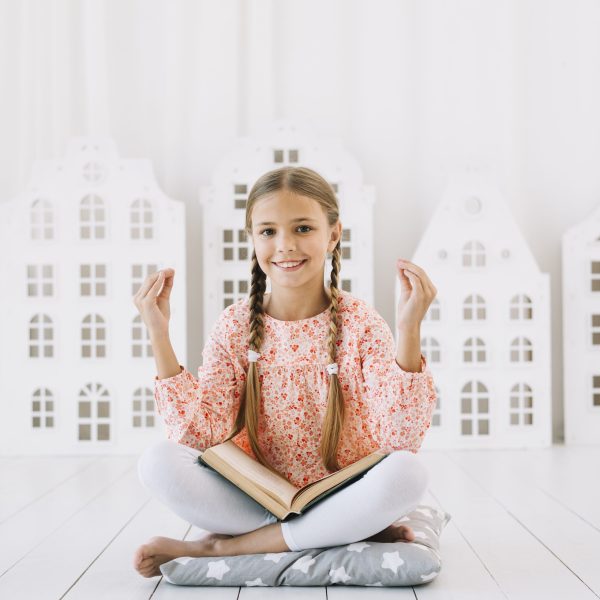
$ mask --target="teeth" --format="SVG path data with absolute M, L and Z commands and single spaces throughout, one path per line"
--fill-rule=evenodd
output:
M 295 262 L 284 262 L 276 263 L 277 265 L 285 268 L 294 267 L 300 264 L 303 261 L 299 261 Z

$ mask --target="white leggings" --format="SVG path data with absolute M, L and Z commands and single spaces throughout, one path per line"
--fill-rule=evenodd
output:
M 142 453 L 137 463 L 139 479 L 148 491 L 184 520 L 202 529 L 215 533 L 238 535 L 252 531 L 272 523 L 281 522 L 282 534 L 287 545 L 293 551 L 342 545 L 363 540 L 381 531 L 417 506 L 425 493 L 428 481 L 427 472 L 417 457 L 409 451 L 395 451 L 369 470 L 365 475 L 311 507 L 303 514 L 283 522 L 218 473 L 197 462 L 200 451 L 170 440 L 163 440 L 150 446 Z

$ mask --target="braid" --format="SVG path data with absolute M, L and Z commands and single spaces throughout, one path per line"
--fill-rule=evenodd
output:
M 327 408 L 322 430 L 321 455 L 325 467 L 330 471 L 336 471 L 340 469 L 337 459 L 337 449 L 342 430 L 344 419 L 344 402 L 338 375 L 334 373 L 330 375 Z M 337 319 L 338 313 L 338 277 L 341 261 L 341 245 L 339 240 L 332 254 L 332 267 L 330 279 L 331 306 L 330 310 L 331 318 L 328 345 L 329 363 L 336 362 L 337 349 L 336 342 L 338 331 Z

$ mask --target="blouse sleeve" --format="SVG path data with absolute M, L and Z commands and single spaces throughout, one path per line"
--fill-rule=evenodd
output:
M 197 378 L 180 364 L 182 371 L 174 376 L 162 379 L 155 375 L 155 398 L 157 409 L 165 424 L 168 439 L 202 450 L 224 441 L 234 425 L 246 376 L 241 364 L 233 357 L 227 342 L 230 327 L 222 314 L 217 321 L 202 352 L 203 364 L 198 370 Z
M 437 398 L 433 379 L 425 358 L 421 353 L 421 370 L 417 372 L 408 372 L 402 369 L 396 361 L 395 343 L 390 328 L 382 316 L 376 313 L 368 323 L 359 344 L 359 348 L 368 417 L 368 427 L 376 445 L 388 452 L 399 450 L 409 450 L 415 454 L 420 447 L 425 434 L 431 423 L 431 418 Z

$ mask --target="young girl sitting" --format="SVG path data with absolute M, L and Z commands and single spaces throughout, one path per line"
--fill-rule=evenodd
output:
M 372 306 L 338 287 L 342 228 L 336 196 L 328 182 L 310 168 L 283 167 L 266 173 L 253 185 L 246 207 L 246 230 L 253 244 L 250 296 L 228 306 L 219 316 L 206 343 L 197 378 L 179 364 L 168 339 L 169 301 L 175 271 L 169 268 L 149 276 L 133 299 L 150 333 L 158 374 L 155 378 L 155 399 L 169 438 L 147 448 L 138 461 L 138 473 L 143 486 L 184 520 L 212 533 L 198 540 L 187 541 L 155 536 L 136 550 L 133 565 L 145 578 L 161 574 L 159 565 L 174 558 L 284 552 L 346 544 L 364 540 L 388 542 L 414 540 L 413 530 L 395 522 L 419 505 L 427 486 L 427 474 L 417 457 L 436 402 L 434 382 L 420 349 L 420 324 L 437 291 L 423 270 L 409 261 L 398 260 L 397 267 L 402 289 L 398 310 L 398 348 L 386 322 Z M 228 439 L 297 486 L 303 486 L 354 462 L 379 448 L 390 454 L 360 478 L 309 508 L 307 512 L 283 522 L 222 476 L 196 461 L 203 450 Z M 324 284 L 326 254 L 331 254 L 332 268 L 328 289 Z M 267 275 L 271 282 L 271 294 L 265 293 Z

